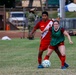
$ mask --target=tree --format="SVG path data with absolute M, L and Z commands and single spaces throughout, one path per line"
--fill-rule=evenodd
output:
M 15 5 L 15 0 L 0 0 L 0 5 L 5 5 L 6 8 L 12 8 L 13 7 L 14 9 Z
M 15 6 L 21 6 L 22 4 L 22 0 L 15 0 Z
M 34 0 L 29 0 L 29 4 L 28 7 L 32 7 L 33 1 Z

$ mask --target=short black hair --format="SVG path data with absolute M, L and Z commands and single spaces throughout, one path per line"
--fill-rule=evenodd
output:
M 48 12 L 47 11 L 44 11 L 43 10 L 42 15 L 45 14 L 48 16 Z

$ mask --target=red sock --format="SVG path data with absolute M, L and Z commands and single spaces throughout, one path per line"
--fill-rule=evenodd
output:
M 49 56 L 47 54 L 44 58 L 44 60 L 49 60 Z
M 41 64 L 42 62 L 42 57 L 38 57 L 38 63 Z
M 65 61 L 66 57 L 67 56 L 62 56 L 61 59 L 61 66 L 64 66 Z

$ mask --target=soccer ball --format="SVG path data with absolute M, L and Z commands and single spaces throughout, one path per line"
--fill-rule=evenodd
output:
M 42 64 L 44 68 L 49 68 L 51 66 L 51 62 L 48 60 L 44 60 L 43 59 Z

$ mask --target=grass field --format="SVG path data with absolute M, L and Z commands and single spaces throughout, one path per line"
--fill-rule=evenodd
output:
M 35 40 L 31 40 L 31 41 L 27 39 L 13 39 L 9 41 L 10 40 L 4 40 L 6 41 L 0 40 L 0 75 L 76 75 L 76 36 L 72 36 L 72 39 L 74 43 L 75 44 L 71 45 L 69 44 L 67 39 L 67 37 L 65 42 L 66 48 L 66 53 L 67 59 L 67 63 L 69 63 L 70 67 L 66 70 L 61 70 L 60 67 L 60 61 L 56 54 L 56 53 L 53 52 L 51 58 L 50 57 L 51 64 L 52 64 L 50 68 L 38 69 L 37 68 L 38 65 L 37 60 L 38 51 L 39 43 L 39 38 L 35 38 Z M 46 50 L 43 55 L 43 57 L 46 53 Z

